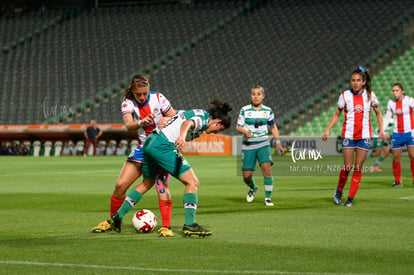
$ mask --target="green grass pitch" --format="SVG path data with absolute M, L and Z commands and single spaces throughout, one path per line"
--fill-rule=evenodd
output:
M 132 214 L 140 208 L 152 209 L 160 219 L 155 189 L 149 191 L 134 209 L 125 216 L 122 233 L 91 234 L 91 228 L 107 218 L 111 193 L 125 159 L 121 157 L 0 157 L 0 274 L 414 274 L 414 192 L 408 158 L 402 157 L 404 188 L 391 189 L 391 184 L 393 180 L 390 157 L 383 163 L 384 173 L 365 173 L 352 208 L 333 205 L 332 196 L 337 182 L 338 172 L 307 169 L 305 173 L 298 170 L 305 166 L 312 167 L 316 164 L 322 167 L 341 163 L 341 157 L 331 157 L 294 163 L 288 156 L 276 156 L 274 165 L 275 187 L 273 194 L 274 208 L 264 206 L 263 178 L 257 173 L 256 179 L 259 189 L 255 202 L 248 204 L 245 200 L 247 189 L 238 170 L 239 160 L 235 157 L 186 157 L 192 165 L 200 181 L 197 222 L 213 231 L 213 236 L 204 238 L 194 237 L 184 238 L 181 233 L 184 217 L 182 198 L 184 186 L 175 179 L 171 180 L 170 187 L 173 197 L 172 228 L 177 236 L 168 239 L 158 237 L 158 233 L 141 234 L 134 231 L 131 224 Z M 372 164 L 374 160 L 367 160 L 367 165 Z M 349 178 L 345 192 L 349 190 Z

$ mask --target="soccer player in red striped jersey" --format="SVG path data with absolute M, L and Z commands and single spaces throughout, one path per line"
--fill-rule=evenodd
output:
M 395 180 L 391 187 L 399 187 L 403 186 L 401 176 L 401 166 L 400 159 L 404 145 L 407 147 L 408 155 L 410 159 L 410 165 L 413 177 L 413 184 L 414 182 L 414 135 L 413 137 L 414 123 L 413 111 L 414 107 L 414 99 L 405 95 L 404 89 L 402 83 L 395 83 L 392 87 L 392 91 L 394 98 L 389 100 L 387 106 L 387 111 L 385 117 L 385 124 L 393 118 L 394 124 L 394 128 L 392 136 L 392 149 L 393 160 L 392 167 Z
M 174 116 L 176 112 L 166 97 L 161 93 L 150 91 L 150 85 L 147 77 L 141 74 L 134 76 L 131 80 L 130 86 L 126 91 L 121 107 L 124 124 L 129 131 L 137 131 L 139 144 L 132 153 L 128 157 L 121 171 L 110 200 L 110 216 L 118 211 L 125 199 L 127 190 L 142 174 L 142 165 L 144 160 L 143 153 L 143 144 L 146 138 L 157 126 L 161 127 L 164 120 L 165 124 L 167 120 L 162 119 Z M 162 221 L 162 226 L 159 231 L 161 237 L 172 237 L 174 235 L 170 227 L 172 204 L 171 195 L 168 189 L 169 174 L 165 172 L 157 174 L 156 187 L 158 193 L 160 210 Z M 107 220 L 92 229 L 92 233 L 102 233 L 111 230 L 111 227 Z
M 338 107 L 322 136 L 322 140 L 326 141 L 329 135 L 329 132 L 339 119 L 343 110 L 345 116 L 342 133 L 342 139 L 341 139 L 344 164 L 340 171 L 338 183 L 333 199 L 336 205 L 340 204 L 344 187 L 347 181 L 349 173 L 353 170 L 350 190 L 347 199 L 343 205 L 351 208 L 355 196 L 360 185 L 363 164 L 371 147 L 371 133 L 370 112 L 372 107 L 377 117 L 380 139 L 384 138 L 383 119 L 379 107 L 378 99 L 372 90 L 370 75 L 364 67 L 360 66 L 351 73 L 351 84 L 352 88 L 343 92 L 338 99 Z

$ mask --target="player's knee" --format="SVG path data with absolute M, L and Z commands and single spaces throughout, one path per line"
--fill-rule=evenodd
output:
M 119 180 L 115 183 L 114 194 L 119 195 L 123 195 L 125 194 L 127 189 L 129 188 L 130 184 L 128 184 L 128 182 L 120 180 Z
M 194 178 L 190 180 L 187 184 L 193 187 L 198 189 L 199 185 L 200 184 L 198 179 L 196 178 Z

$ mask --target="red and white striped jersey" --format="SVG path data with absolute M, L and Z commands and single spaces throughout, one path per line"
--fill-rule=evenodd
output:
M 394 123 L 394 128 L 393 133 L 404 133 L 411 132 L 414 128 L 414 120 L 413 115 L 414 103 L 414 99 L 408 96 L 404 96 L 402 100 L 397 101 L 394 99 L 389 100 L 387 105 L 387 109 L 386 118 L 390 117 L 389 114 L 393 117 Z
M 379 102 L 374 92 L 371 92 L 371 95 L 369 99 L 368 92 L 364 89 L 360 94 L 354 94 L 352 90 L 347 90 L 343 92 L 340 96 L 338 100 L 338 108 L 343 109 L 345 116 L 342 133 L 342 137 L 354 140 L 366 139 L 371 138 L 371 130 L 370 115 L 371 107 L 378 106 Z
M 140 104 L 134 99 L 127 99 L 123 101 L 121 106 L 122 116 L 129 113 L 133 115 L 134 121 L 137 121 L 144 118 L 152 113 L 156 116 L 155 117 L 150 125 L 145 126 L 138 128 L 138 138 L 139 144 L 143 144 L 146 138 L 157 126 L 159 121 L 163 116 L 166 113 L 171 109 L 171 105 L 167 98 L 163 95 L 161 93 L 150 91 L 148 95 L 148 99 L 145 104 Z

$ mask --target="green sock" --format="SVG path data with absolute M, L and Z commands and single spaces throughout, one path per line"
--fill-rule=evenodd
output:
M 254 177 L 253 177 L 248 181 L 247 182 L 244 178 L 244 183 L 251 189 L 256 190 L 257 188 L 256 184 L 255 183 Z
M 371 152 L 367 155 L 366 159 L 369 159 L 374 157 L 373 152 Z
M 384 159 L 381 155 L 376 161 L 373 166 L 380 166 L 381 164 L 384 160 Z
M 119 217 L 122 219 L 125 215 L 128 212 L 137 204 L 142 197 L 143 195 L 139 192 L 134 189 L 133 188 L 125 199 L 123 203 L 118 211 Z
M 273 177 L 264 177 L 264 182 L 265 194 L 265 198 L 271 198 L 272 193 L 273 189 L 273 184 L 274 182 Z
M 197 193 L 185 193 L 183 197 L 183 200 L 185 212 L 185 225 L 191 225 L 196 222 L 195 221 L 196 211 L 197 211 L 198 197 Z

